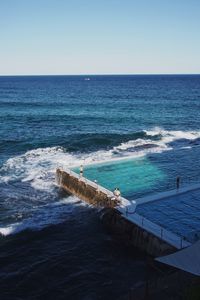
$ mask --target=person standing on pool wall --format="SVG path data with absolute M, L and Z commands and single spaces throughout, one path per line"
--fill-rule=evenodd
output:
M 83 175 L 83 165 L 81 165 L 80 168 L 80 177 L 84 176 Z
M 116 200 L 119 200 L 121 195 L 121 193 L 119 189 L 120 188 L 115 188 L 114 192 L 113 193 L 115 197 Z

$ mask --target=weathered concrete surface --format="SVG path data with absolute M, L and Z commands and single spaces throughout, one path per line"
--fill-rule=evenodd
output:
M 167 243 L 161 239 L 160 239 L 151 233 L 145 230 L 133 223 L 126 219 L 120 212 L 115 209 L 105 209 L 102 213 L 102 221 L 105 226 L 110 230 L 115 233 L 119 234 L 124 240 L 140 250 L 155 257 L 175 252 L 177 249 Z
M 130 243 L 135 247 L 153 256 L 159 256 L 171 253 L 177 249 L 170 245 L 161 239 L 160 239 L 151 233 L 143 229 L 136 224 L 125 218 L 120 211 L 115 208 L 118 204 L 116 200 L 111 200 L 109 193 L 104 192 L 104 188 L 96 185 L 92 182 L 83 178 L 79 178 L 79 176 L 73 172 L 69 171 L 68 172 L 58 169 L 56 171 L 56 177 L 58 185 L 60 186 L 69 193 L 75 195 L 81 199 L 93 205 L 102 207 L 106 208 L 102 212 L 102 220 L 104 225 L 112 231 L 122 236 L 125 241 Z
M 104 192 L 100 189 L 99 189 L 97 185 L 94 184 L 94 186 L 90 185 L 88 180 L 84 180 L 84 178 L 80 178 L 69 173 L 68 172 L 57 169 L 56 172 L 57 183 L 64 189 L 69 193 L 74 195 L 85 201 L 90 204 L 97 206 L 104 207 L 114 207 L 118 204 L 116 200 L 111 200 L 111 197 L 109 196 Z

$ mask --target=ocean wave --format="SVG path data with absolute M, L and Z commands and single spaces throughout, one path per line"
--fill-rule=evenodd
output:
M 18 233 L 25 230 L 40 230 L 50 225 L 53 225 L 61 223 L 65 221 L 73 212 L 75 208 L 75 204 L 80 206 L 84 205 L 77 197 L 71 196 L 66 198 L 59 201 L 41 206 L 36 210 L 32 217 L 24 218 L 22 221 L 13 223 L 6 226 L 4 226 L 0 227 L 0 235 L 5 236 L 6 236 Z
M 72 167 L 76 167 L 83 163 L 84 165 L 118 160 L 122 159 L 138 157 L 144 156 L 150 153 L 159 153 L 169 150 L 183 148 L 183 149 L 191 147 L 192 145 L 196 145 L 197 140 L 199 144 L 200 135 L 200 131 L 168 131 L 161 128 L 155 128 L 152 130 L 147 130 L 143 132 L 143 139 L 139 133 L 135 134 L 135 139 L 123 142 L 107 150 L 106 149 L 85 153 L 71 153 L 62 147 L 54 147 L 40 148 L 28 151 L 24 154 L 8 159 L 4 164 L 0 170 L 0 182 L 8 183 L 10 181 L 19 180 L 23 182 L 29 182 L 34 189 L 45 190 L 51 191 L 54 187 L 54 175 L 56 167 L 62 167 L 63 169 Z
M 168 143 L 172 142 L 172 141 L 181 139 L 190 140 L 194 140 L 200 137 L 200 131 L 191 131 L 171 130 L 165 130 L 159 127 L 155 127 L 154 129 L 150 130 L 145 130 L 145 131 L 147 135 L 156 136 L 160 135 L 162 138 L 163 142 Z
M 180 149 L 188 149 L 199 144 L 200 136 L 200 131 L 167 131 L 160 128 L 154 128 L 153 130 L 145 131 L 142 139 L 140 135 L 135 135 L 135 139 L 131 140 L 125 141 L 107 150 L 104 149 L 87 153 L 71 153 L 66 149 L 62 147 L 57 147 L 39 148 L 34 150 L 28 151 L 24 154 L 10 158 L 5 162 L 0 170 L 0 184 L 3 189 L 1 194 L 2 200 L 6 195 L 7 199 L 4 201 L 5 209 L 11 217 L 11 224 L 6 226 L 0 227 L 0 234 L 7 235 L 19 232 L 23 230 L 29 229 L 33 230 L 40 229 L 51 224 L 55 224 L 64 221 L 67 214 L 71 212 L 72 207 L 68 205 L 71 201 L 79 201 L 72 197 L 68 197 L 64 200 L 58 200 L 58 191 L 55 182 L 55 171 L 57 167 L 68 168 L 76 167 L 83 163 L 84 165 L 94 164 L 130 158 L 135 158 L 147 155 L 150 153 L 159 153 L 166 151 Z M 25 213 L 19 223 L 16 218 L 11 216 L 23 211 Z M 28 205 L 24 205 L 28 202 Z
M 123 134 L 125 133 L 96 133 L 78 134 L 70 136 L 69 141 L 67 141 L 67 143 L 63 145 L 67 147 L 68 151 L 74 151 L 72 152 L 79 151 L 88 152 L 94 152 L 100 149 L 104 149 L 106 150 L 111 149 L 116 146 L 123 142 L 127 142 L 130 140 L 135 140 L 139 138 L 144 139 L 148 138 L 147 137 L 146 132 L 142 131 L 138 131 L 138 132 L 129 133 Z

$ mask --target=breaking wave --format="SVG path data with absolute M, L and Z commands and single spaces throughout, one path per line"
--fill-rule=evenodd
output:
M 58 192 L 55 188 L 55 169 L 58 167 L 67 168 L 79 166 L 82 163 L 87 164 L 91 164 L 109 161 L 119 160 L 130 157 L 135 158 L 146 155 L 150 153 L 159 153 L 166 151 L 184 148 L 192 147 L 200 144 L 200 131 L 167 131 L 160 128 L 154 128 L 154 130 L 144 131 L 142 135 L 135 135 L 135 139 L 123 142 L 106 150 L 100 150 L 87 153 L 71 153 L 63 147 L 54 147 L 40 148 L 26 152 L 25 154 L 10 158 L 3 165 L 0 170 L 0 183 L 5 191 L 2 195 L 5 197 L 4 208 L 6 210 L 10 209 L 10 215 L 14 216 L 22 210 L 24 213 L 24 203 L 30 202 L 25 211 L 24 216 L 19 223 L 16 218 L 11 217 L 8 225 L 0 227 L 0 233 L 3 235 L 9 235 L 27 229 L 40 229 L 51 224 L 63 222 L 67 214 L 71 212 L 73 205 L 67 206 L 71 202 L 78 202 L 77 198 L 73 197 L 62 198 L 58 201 Z M 6 199 L 6 193 L 15 194 L 15 200 L 11 197 Z M 9 208 L 16 202 L 16 210 Z M 35 196 L 36 191 L 39 195 Z
M 40 148 L 26 152 L 26 153 L 9 159 L 5 162 L 0 170 L 0 182 L 7 183 L 15 181 L 28 182 L 34 189 L 45 190 L 49 192 L 53 190 L 55 186 L 54 178 L 56 167 L 69 168 L 78 166 L 82 163 L 87 164 L 95 164 L 95 163 L 119 160 L 132 157 L 140 157 L 150 153 L 160 153 L 168 150 L 192 147 L 192 146 L 200 145 L 200 131 L 167 131 L 160 128 L 156 128 L 153 130 L 145 131 L 146 138 L 143 139 L 139 138 L 122 143 L 107 150 L 101 150 L 89 153 L 69 153 L 64 147 L 54 147 Z
M 75 204 L 82 205 L 84 205 L 84 203 L 80 201 L 77 197 L 71 196 L 69 197 L 51 204 L 47 204 L 39 207 L 38 208 L 32 215 L 31 217 L 25 218 L 22 221 L 13 223 L 6 226 L 4 226 L 0 227 L 0 234 L 4 236 L 15 234 L 22 231 L 27 230 L 39 230 L 50 225 L 53 225 L 61 223 L 65 221 L 73 212 L 75 208 Z

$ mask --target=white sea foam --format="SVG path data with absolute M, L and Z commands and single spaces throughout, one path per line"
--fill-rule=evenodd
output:
M 32 217 L 26 218 L 20 222 L 17 222 L 4 227 L 0 227 L 0 234 L 4 236 L 15 234 L 17 233 L 28 229 L 33 230 L 39 230 L 50 225 L 54 224 L 58 224 L 64 222 L 73 211 L 75 207 L 74 204 L 85 205 L 82 201 L 81 203 L 78 198 L 73 196 L 71 196 L 56 202 L 38 207 Z
M 159 127 L 155 127 L 154 129 L 150 130 L 145 130 L 146 134 L 149 135 L 154 136 L 161 135 L 162 137 L 162 142 L 166 144 L 179 139 L 193 140 L 199 138 L 200 138 L 200 131 L 171 131 L 165 130 Z
M 149 153 L 158 153 L 173 149 L 174 146 L 170 145 L 171 142 L 182 139 L 190 141 L 200 138 L 200 131 L 168 131 L 161 128 L 155 128 L 146 132 L 146 138 L 142 139 L 141 138 L 122 143 L 120 145 L 116 146 L 109 150 L 101 150 L 87 154 L 71 154 L 67 152 L 61 147 L 56 147 L 40 148 L 26 152 L 25 154 L 8 159 L 1 169 L 0 181 L 6 183 L 15 180 L 20 180 L 23 182 L 29 182 L 33 188 L 50 192 L 54 189 L 54 176 L 56 167 L 68 168 L 77 167 L 82 163 L 86 165 L 130 158 L 135 158 L 143 156 Z M 182 144 L 181 148 L 187 148 L 192 146 Z M 152 137 L 159 136 L 160 138 L 155 140 L 150 138 Z
M 26 152 L 25 154 L 8 159 L 0 170 L 0 182 L 10 184 L 15 181 L 30 185 L 34 190 L 43 191 L 51 197 L 51 193 L 55 198 L 55 171 L 57 167 L 70 168 L 78 166 L 82 163 L 86 165 L 118 160 L 143 156 L 149 153 L 157 153 L 174 149 L 177 147 L 186 148 L 191 147 L 191 145 L 187 143 L 182 143 L 180 147 L 176 145 L 176 141 L 183 139 L 190 141 L 200 138 L 200 131 L 167 131 L 160 128 L 155 128 L 146 132 L 146 137 L 122 143 L 109 150 L 101 150 L 91 153 L 75 154 L 71 154 L 61 147 L 56 147 L 40 148 Z M 13 224 L 0 228 L 0 233 L 3 235 L 9 235 L 29 228 L 32 229 L 39 229 L 50 224 L 55 224 L 64 221 L 68 213 L 72 211 L 73 204 L 70 206 L 65 204 L 78 200 L 74 197 L 69 197 L 66 199 L 50 204 L 46 203 L 45 209 L 41 206 L 37 206 L 34 216 Z M 19 191 L 19 200 L 22 194 Z M 34 198 L 30 201 L 34 202 Z
M 40 148 L 26 152 L 25 154 L 8 159 L 1 169 L 1 173 L 6 174 L 0 177 L 1 182 L 7 183 L 14 180 L 20 180 L 23 182 L 29 182 L 34 188 L 42 190 L 46 190 L 50 191 L 53 186 L 53 180 L 54 174 L 56 167 L 60 165 L 65 166 L 69 166 L 70 162 L 74 160 L 73 155 L 67 153 L 60 147 L 47 148 Z

